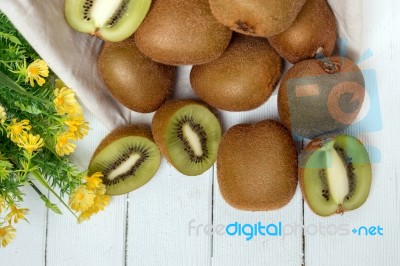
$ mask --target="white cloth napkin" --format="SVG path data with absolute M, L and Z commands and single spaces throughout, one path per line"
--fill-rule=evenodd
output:
M 131 111 L 115 101 L 108 92 L 97 72 L 97 57 L 102 41 L 89 35 L 76 32 L 69 27 L 64 18 L 63 8 L 64 0 L 45 1 L 41 0 L 0 0 L 0 8 L 9 18 L 22 34 L 56 74 L 69 86 L 75 90 L 79 98 L 88 109 L 110 130 L 118 125 L 126 123 L 141 123 L 150 121 L 152 114 L 143 115 Z M 356 61 L 361 46 L 362 38 L 362 0 L 328 0 L 329 3 L 337 18 L 339 27 L 339 36 L 347 41 L 348 56 Z M 184 67 L 179 69 L 178 78 L 175 88 L 175 97 L 192 97 L 188 75 L 190 68 Z

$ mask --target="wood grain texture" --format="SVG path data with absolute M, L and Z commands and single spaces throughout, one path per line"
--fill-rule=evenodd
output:
M 326 266 L 335 265 L 399 265 L 400 257 L 398 250 L 400 243 L 399 237 L 400 231 L 398 226 L 400 220 L 399 203 L 400 179 L 398 163 L 400 160 L 398 150 L 400 146 L 398 135 L 400 130 L 398 101 L 400 94 L 398 87 L 400 80 L 399 76 L 400 70 L 398 63 L 400 59 L 400 39 L 397 28 L 400 22 L 397 12 L 400 8 L 399 2 L 393 1 L 384 4 L 374 1 L 367 1 L 363 2 L 364 25 L 363 46 L 360 53 L 370 49 L 374 55 L 360 64 L 362 69 L 372 69 L 376 71 L 381 110 L 382 130 L 366 132 L 366 128 L 372 124 L 361 125 L 348 132 L 357 136 L 367 145 L 373 160 L 373 177 L 370 194 L 366 203 L 358 209 L 344 214 L 326 218 L 319 217 L 312 213 L 309 208 L 305 205 L 305 227 L 320 225 L 333 231 L 335 226 L 342 225 L 350 230 L 364 226 L 380 226 L 384 228 L 382 236 L 358 236 L 351 232 L 346 235 L 340 235 L 318 234 L 306 236 L 305 255 L 305 264 Z M 376 123 L 379 121 L 375 120 L 365 123 Z

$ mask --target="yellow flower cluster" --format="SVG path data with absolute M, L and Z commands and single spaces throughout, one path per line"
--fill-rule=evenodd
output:
M 14 143 L 18 145 L 18 147 L 25 149 L 30 154 L 44 146 L 44 142 L 40 135 L 34 135 L 28 132 L 31 130 L 30 120 L 25 119 L 18 122 L 16 118 L 14 118 L 11 123 L 7 127 L 7 137 L 11 139 Z
M 78 212 L 81 212 L 78 218 L 78 222 L 89 220 L 91 216 L 103 210 L 109 204 L 110 200 L 110 196 L 104 194 L 106 190 L 101 178 L 103 176 L 99 171 L 91 176 L 85 176 L 85 183 L 77 188 L 75 190 L 70 196 L 69 200 L 69 204 L 72 209 Z
M 13 223 L 18 223 L 18 221 L 24 219 L 27 214 L 29 210 L 25 208 L 19 208 L 15 205 L 6 206 L 6 203 L 4 198 L 0 196 L 0 214 L 1 216 L 3 212 L 9 211 L 5 216 L 4 220 L 6 221 L 4 222 L 0 222 L 0 247 L 5 247 L 15 238 L 15 234 L 16 230 L 13 225 Z M 4 223 L 8 223 L 5 226 Z
M 65 117 L 64 123 L 68 128 L 68 130 L 59 134 L 56 138 L 56 144 L 55 148 L 57 154 L 61 156 L 68 155 L 74 152 L 76 145 L 71 142 L 76 140 L 81 139 L 88 134 L 89 127 L 87 121 L 83 117 L 83 112 L 81 107 L 76 99 L 75 94 L 72 90 L 65 85 L 62 81 L 56 79 L 56 88 L 54 91 L 54 95 L 55 97 L 53 101 L 57 114 Z

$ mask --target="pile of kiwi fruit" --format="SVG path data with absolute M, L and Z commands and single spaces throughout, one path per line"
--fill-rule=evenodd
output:
M 338 34 L 336 19 L 326 0 L 152 0 L 81 0 L 77 1 L 65 0 L 65 21 L 75 30 L 93 35 L 105 40 L 97 59 L 99 75 L 114 98 L 132 111 L 143 113 L 154 113 L 151 125 L 126 125 L 116 128 L 100 143 L 89 164 L 89 174 L 100 170 L 109 195 L 119 195 L 128 193 L 146 184 L 158 171 L 162 154 L 179 173 L 189 176 L 196 176 L 205 172 L 216 163 L 218 184 L 223 197 L 230 206 L 241 210 L 254 211 L 277 210 L 288 204 L 295 193 L 298 182 L 310 209 L 320 216 L 326 216 L 358 208 L 367 200 L 371 184 L 371 165 L 367 150 L 359 140 L 352 136 L 343 134 L 343 130 L 353 123 L 361 109 L 365 94 L 365 84 L 362 72 L 354 62 L 347 58 L 333 55 Z M 235 125 L 224 131 L 222 111 L 243 112 L 258 108 L 271 98 L 279 82 L 277 104 L 280 121 L 267 119 Z M 190 81 L 195 97 L 191 99 L 174 99 L 173 94 L 177 67 L 191 65 Z M 298 153 L 293 136 L 311 140 L 305 149 Z M 284 64 L 292 66 L 283 74 Z

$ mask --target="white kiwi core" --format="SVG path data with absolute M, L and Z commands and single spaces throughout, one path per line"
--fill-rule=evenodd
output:
M 200 137 L 198 135 L 191 127 L 190 124 L 186 123 L 182 126 L 182 128 L 183 134 L 188 143 L 191 148 L 193 152 L 196 156 L 201 157 L 203 154 Z
M 111 171 L 107 177 L 109 180 L 113 180 L 117 177 L 129 171 L 136 163 L 141 157 L 141 155 L 137 153 L 130 155 L 130 157 L 123 162 L 115 169 Z
M 327 165 L 327 170 L 326 172 L 330 194 L 334 201 L 338 204 L 342 204 L 346 196 L 349 192 L 349 182 L 346 170 L 346 166 L 345 166 L 343 161 L 339 155 L 336 150 L 332 149 L 328 157 L 331 161 Z
M 123 1 L 124 0 L 116 0 L 112 1 L 108 0 L 96 0 L 98 1 L 94 1 L 91 11 L 91 17 L 94 21 L 96 27 L 100 28 L 106 25 L 106 24 L 115 13 L 118 9 Z

